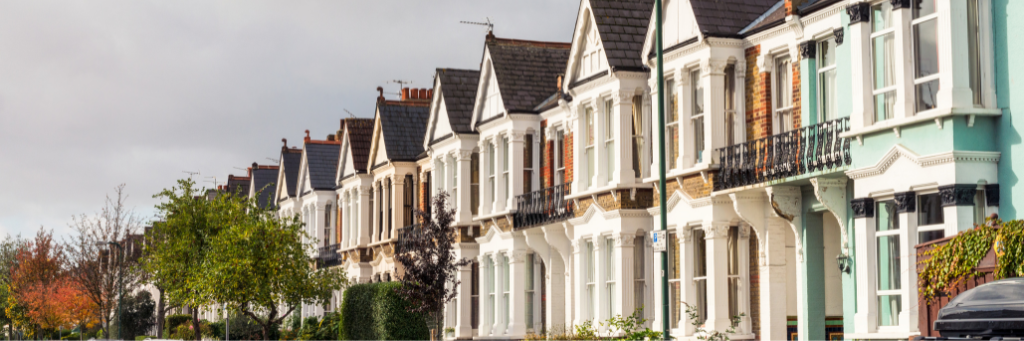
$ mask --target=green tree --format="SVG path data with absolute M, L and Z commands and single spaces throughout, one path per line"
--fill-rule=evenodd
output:
M 18 251 L 25 246 L 25 241 L 19 236 L 9 236 L 0 241 L 0 306 L 7 306 L 9 301 L 13 298 L 13 294 L 9 289 L 12 271 L 16 266 Z M 14 334 L 13 327 L 13 322 L 14 316 L 9 315 L 6 309 L 0 308 L 0 321 L 4 322 L 8 327 L 7 334 L 8 338 L 12 338 Z M 14 309 L 12 312 L 18 311 L 18 309 Z
M 329 302 L 334 292 L 342 289 L 348 284 L 344 271 L 332 269 L 314 269 L 311 257 L 315 242 L 303 232 L 303 225 L 296 217 L 278 218 L 275 213 L 261 208 L 255 200 L 239 197 L 224 200 L 230 212 L 245 212 L 231 219 L 232 224 L 225 226 L 210 244 L 217 252 L 207 254 L 204 263 L 205 272 L 201 278 L 205 290 L 209 290 L 214 301 L 229 305 L 229 309 L 247 316 L 262 327 L 264 340 L 269 337 L 272 329 L 281 324 L 288 315 L 303 304 L 323 306 Z M 230 194 L 219 197 L 235 197 Z
M 157 206 L 159 218 L 163 221 L 154 225 L 144 249 L 143 265 L 150 277 L 150 281 L 163 284 L 167 299 L 173 304 L 189 307 L 192 315 L 192 330 L 200 330 L 198 307 L 215 303 L 206 278 L 204 263 L 208 254 L 216 251 L 212 246 L 214 240 L 220 232 L 232 223 L 235 217 L 244 216 L 244 212 L 235 212 L 241 208 L 231 204 L 232 196 L 216 196 L 209 199 L 205 194 L 205 190 L 199 190 L 191 179 L 178 180 L 177 185 L 153 196 L 163 201 Z

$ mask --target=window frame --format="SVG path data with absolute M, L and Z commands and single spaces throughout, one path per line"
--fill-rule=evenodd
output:
M 707 319 L 708 305 L 707 306 L 708 263 L 705 231 L 699 227 L 691 227 L 691 241 L 693 249 L 693 256 L 692 281 L 695 295 L 696 295 L 695 304 L 698 311 L 698 320 L 700 320 L 700 324 L 704 324 Z M 703 270 L 703 275 L 698 276 L 698 270 Z M 703 266 L 699 267 L 701 264 L 700 259 L 703 258 Z M 703 288 L 698 284 L 703 281 L 704 285 Z
M 668 169 L 674 169 L 678 166 L 677 161 L 680 155 L 680 135 L 679 124 L 680 118 L 678 98 L 676 91 L 676 80 L 672 79 L 666 79 L 666 85 L 667 93 L 665 94 L 669 108 L 666 120 L 666 133 L 668 138 L 665 139 L 667 148 L 666 155 L 668 158 Z
M 616 308 L 618 308 L 617 303 L 622 302 L 616 290 L 617 286 L 616 276 L 615 274 L 617 269 L 615 266 L 616 258 L 617 260 L 614 238 L 610 236 L 604 237 L 605 249 L 606 249 L 604 253 L 605 259 L 605 286 L 607 298 L 607 314 L 603 318 L 610 318 L 615 315 Z
M 839 118 L 838 113 L 838 106 L 836 101 L 838 97 L 837 84 L 838 71 L 837 66 L 837 61 L 834 56 L 830 65 L 823 65 L 823 62 L 827 60 L 825 49 L 821 44 L 827 44 L 833 46 L 833 54 L 835 55 L 837 45 L 833 37 L 830 35 L 824 38 L 816 40 L 816 54 L 817 68 L 816 72 L 817 80 L 817 85 L 818 109 L 817 113 L 819 121 L 816 123 L 821 123 L 831 121 Z M 831 89 L 836 92 L 836 96 L 832 96 L 832 101 L 826 101 L 825 98 L 829 97 L 826 87 L 826 83 L 831 83 Z M 827 82 L 827 75 L 831 72 L 832 77 L 831 82 Z M 830 110 L 829 106 L 834 106 L 835 110 Z
M 556 129 L 555 134 L 555 143 L 554 147 L 556 156 L 555 157 L 555 177 L 553 183 L 556 185 L 560 185 L 565 183 L 565 174 L 566 168 L 565 164 L 564 151 L 565 143 L 564 130 L 560 129 Z
M 603 145 L 606 161 L 606 178 L 608 183 L 613 182 L 613 171 L 616 165 L 615 154 L 615 138 L 614 129 L 618 126 L 615 122 L 614 115 L 615 117 L 614 103 L 613 99 L 607 98 L 604 102 L 604 127 L 603 132 L 604 138 Z
M 879 107 L 876 102 L 878 95 L 890 94 L 895 97 L 900 83 L 899 75 L 896 75 L 896 69 L 890 71 L 893 75 L 892 84 L 876 89 L 875 83 L 878 83 L 876 77 L 878 72 L 876 71 L 875 48 L 874 39 L 891 34 L 893 43 L 892 50 L 893 48 L 892 56 L 895 60 L 895 50 L 899 48 L 895 43 L 898 26 L 893 24 L 892 16 L 896 15 L 890 2 L 884 1 L 870 5 L 870 14 L 869 24 L 872 30 L 868 39 L 868 48 L 872 69 L 870 70 L 872 77 L 872 81 L 871 85 L 872 91 L 872 114 L 873 120 L 872 124 L 895 118 L 895 105 L 892 112 L 887 112 L 883 120 L 878 120 L 878 113 L 874 111 Z M 888 4 L 890 13 L 888 27 L 878 31 L 874 31 L 875 18 L 874 13 L 876 5 L 884 7 Z M 893 60 L 892 65 L 893 69 L 898 61 Z
M 902 300 L 907 291 L 902 284 L 902 267 L 905 260 L 900 257 L 900 250 L 890 255 L 898 259 L 898 268 L 895 272 L 901 275 L 900 280 L 895 282 L 900 288 L 881 290 L 882 278 L 879 276 L 882 259 L 878 258 L 879 254 L 878 245 L 881 237 L 897 237 L 897 245 L 903 242 L 901 239 L 906 238 L 905 232 L 910 232 L 908 228 L 903 226 L 899 225 L 900 213 L 896 209 L 890 219 L 895 219 L 898 228 L 882 231 L 878 231 L 881 225 L 880 216 L 884 205 L 890 203 L 895 206 L 895 200 L 891 197 L 882 199 L 876 199 L 875 205 L 876 215 L 874 221 L 875 225 L 875 229 L 873 233 L 873 243 L 875 247 L 874 258 L 875 275 L 878 276 L 874 284 L 875 290 L 873 304 L 880 305 L 880 299 L 884 296 L 889 297 L 894 296 L 898 297 L 900 313 L 909 308 L 903 306 Z M 876 320 L 877 327 L 882 331 L 889 329 L 894 329 L 902 327 L 899 320 L 898 314 L 894 318 L 897 324 L 889 325 L 882 325 L 882 315 L 880 306 L 876 306 L 878 313 Z
M 645 144 L 643 131 L 644 131 L 643 125 L 644 121 L 643 108 L 643 95 L 635 95 L 631 97 L 631 113 L 630 124 L 631 146 L 633 155 L 632 166 L 635 177 L 635 179 L 641 179 L 645 176 L 646 170 L 644 167 L 644 154 Z
M 497 203 L 497 196 L 496 189 L 497 191 L 496 176 L 496 161 L 498 157 L 497 153 L 497 149 L 493 141 L 487 141 L 488 155 L 488 170 L 487 174 L 489 183 L 488 184 L 491 200 L 491 205 Z
M 932 104 L 935 107 L 923 109 L 918 107 L 920 103 L 918 87 L 930 82 L 935 81 L 938 86 L 936 93 L 937 95 L 942 83 L 939 81 L 942 70 L 938 60 L 941 57 L 936 50 L 936 70 L 933 74 L 922 76 L 918 76 L 920 58 L 917 41 L 918 27 L 929 21 L 933 21 L 936 26 L 935 39 L 937 51 L 942 43 L 939 39 L 939 11 L 936 9 L 933 13 L 917 18 L 913 18 L 913 14 L 909 25 L 910 35 L 910 47 L 912 58 L 913 81 L 914 89 L 912 96 L 907 96 L 914 98 L 914 112 L 919 113 L 938 108 L 938 102 Z
M 794 129 L 793 112 L 796 106 L 793 100 L 793 59 L 788 52 L 783 52 L 772 55 L 772 67 L 774 71 L 771 76 L 772 80 L 772 92 L 773 134 L 779 134 L 787 132 Z M 781 106 L 780 99 L 785 99 L 787 106 Z M 780 78 L 783 74 L 786 76 L 784 81 Z M 786 67 L 779 65 L 784 62 Z
M 585 183 L 587 188 L 593 188 L 595 185 L 596 166 L 596 145 L 597 139 L 595 135 L 596 131 L 595 123 L 595 109 L 589 106 L 584 107 L 584 121 L 583 138 L 586 163 L 587 177 Z
M 512 188 L 510 184 L 511 179 L 510 174 L 510 153 L 510 137 L 506 135 L 502 137 L 502 175 L 502 179 L 504 190 L 502 200 L 507 202 L 507 201 L 511 194 L 510 192 Z
M 587 299 L 585 301 L 587 304 L 588 312 L 585 319 L 588 320 L 597 320 L 598 318 L 596 311 L 597 309 L 597 280 L 598 282 L 597 275 L 596 259 L 597 253 L 596 246 L 592 238 L 588 238 L 585 244 L 586 259 L 585 263 L 587 274 L 585 281 Z
M 704 122 L 708 110 L 707 105 L 704 101 L 704 86 L 701 82 L 702 77 L 700 68 L 694 68 L 689 70 L 688 74 L 691 83 L 690 92 L 691 101 L 689 122 L 692 128 L 692 138 L 694 155 L 693 160 L 695 165 L 703 162 L 703 154 L 705 147 L 705 141 L 706 127 Z M 698 106 L 698 99 L 700 104 L 700 113 L 697 112 Z

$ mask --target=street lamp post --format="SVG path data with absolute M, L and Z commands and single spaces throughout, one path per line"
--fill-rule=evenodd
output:
M 118 276 L 116 285 L 118 290 L 117 309 L 116 318 L 117 322 L 116 326 L 117 332 L 115 339 L 120 339 L 122 314 L 122 307 L 123 291 L 122 282 L 123 276 L 122 272 L 118 269 Z M 120 243 L 113 241 L 109 241 L 107 242 L 97 242 L 96 246 L 113 245 L 119 250 L 118 266 L 122 261 L 123 263 L 124 253 L 123 247 Z

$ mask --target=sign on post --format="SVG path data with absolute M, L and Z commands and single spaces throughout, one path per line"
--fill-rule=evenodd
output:
M 659 230 L 657 231 L 652 231 L 651 233 L 652 241 L 654 252 L 667 252 L 667 247 L 666 249 L 667 243 L 666 241 L 667 237 L 667 231 L 663 230 Z

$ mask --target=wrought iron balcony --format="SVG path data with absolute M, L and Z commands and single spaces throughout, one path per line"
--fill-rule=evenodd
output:
M 564 198 L 570 193 L 570 184 L 566 183 L 523 194 L 516 197 L 516 209 L 513 215 L 513 230 L 519 230 L 543 224 L 565 220 L 571 218 L 574 213 L 574 208 L 570 201 Z
M 403 252 L 409 247 L 415 244 L 419 239 L 423 238 L 423 233 L 420 224 L 413 224 L 399 229 L 397 235 L 396 248 L 396 252 Z
M 780 180 L 809 173 L 834 170 L 851 165 L 850 139 L 838 136 L 850 129 L 848 117 L 800 128 L 787 132 L 722 148 L 715 149 L 719 157 L 720 171 L 714 183 L 714 190 L 717 191 Z
M 334 244 L 322 247 L 319 247 L 319 251 L 316 260 L 318 268 L 323 268 L 340 265 L 341 263 L 341 258 L 337 251 L 339 248 L 339 244 Z

